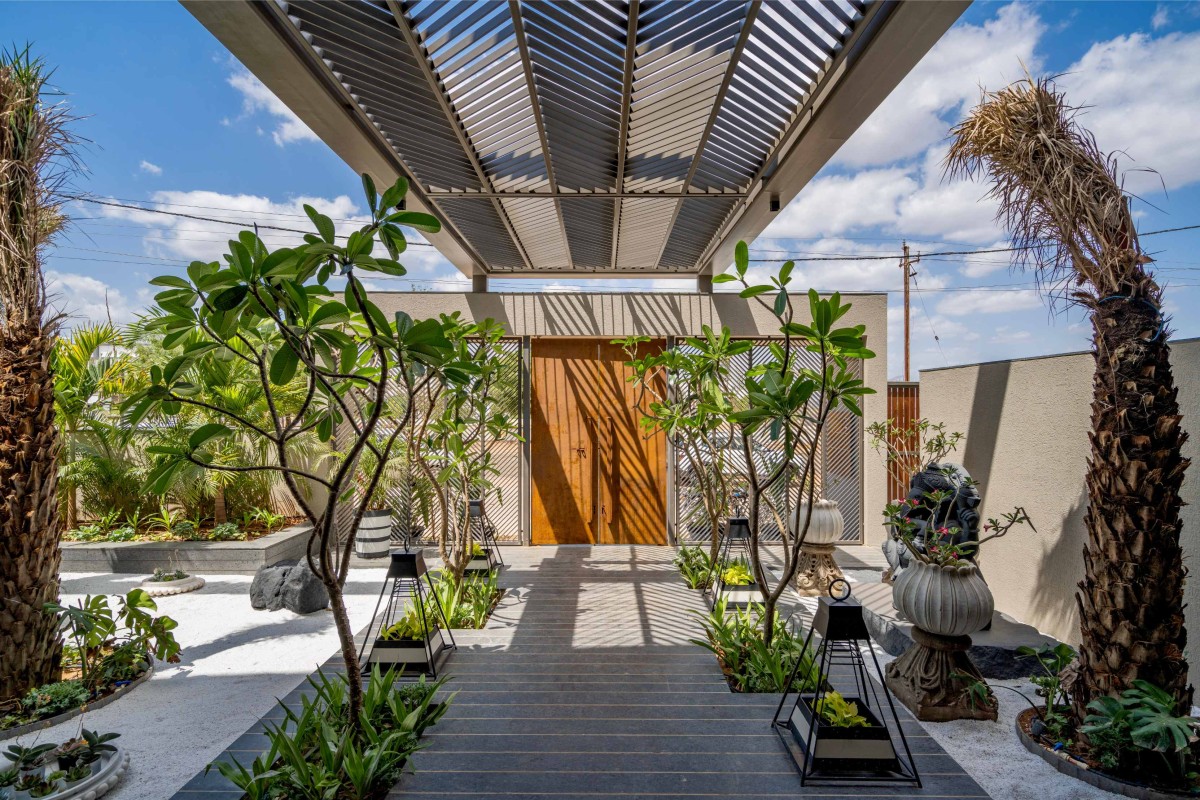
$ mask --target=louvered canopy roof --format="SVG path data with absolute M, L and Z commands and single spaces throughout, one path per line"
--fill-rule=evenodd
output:
M 346 2 L 185 2 L 185 6 L 353 167 L 384 180 L 406 174 L 414 202 L 441 218 L 445 230 L 432 241 L 467 274 L 512 275 L 680 276 L 706 274 L 726 267 L 733 241 L 761 233 L 774 209 L 789 201 L 957 17 L 966 3 L 847 0 L 592 0 L 586 3 L 545 0 L 350 0 Z

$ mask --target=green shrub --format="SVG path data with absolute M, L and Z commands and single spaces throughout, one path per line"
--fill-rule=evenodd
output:
M 231 522 L 226 522 L 217 525 L 209 532 L 207 538 L 212 541 L 242 541 L 247 539 L 247 534 L 239 529 L 238 524 Z
M 36 719 L 53 716 L 79 707 L 89 699 L 90 693 L 81 680 L 76 679 L 47 684 L 29 691 L 27 695 L 21 699 L 20 704 L 23 712 L 30 717 Z
M 675 565 L 690 589 L 705 589 L 714 571 L 713 564 L 706 549 L 701 547 L 691 546 L 684 546 L 679 549 L 674 560 Z
M 695 612 L 701 619 L 706 635 L 705 640 L 695 639 L 691 642 L 714 652 L 735 692 L 782 692 L 797 659 L 802 659 L 793 690 L 811 691 L 816 688 L 820 676 L 810 652 L 804 649 L 803 639 L 792 633 L 776 613 L 772 622 L 772 644 L 768 647 L 763 638 L 765 607 L 752 603 L 745 609 L 729 610 L 727 600 L 719 598 L 710 613 Z
M 1089 703 L 1087 716 L 1080 732 L 1087 736 L 1093 758 L 1107 768 L 1138 777 L 1149 777 L 1173 786 L 1181 786 L 1191 782 L 1195 767 L 1194 743 L 1200 730 L 1200 721 L 1187 715 L 1177 715 L 1175 698 L 1168 692 L 1144 680 L 1135 680 L 1133 686 L 1123 692 L 1119 698 L 1101 696 Z

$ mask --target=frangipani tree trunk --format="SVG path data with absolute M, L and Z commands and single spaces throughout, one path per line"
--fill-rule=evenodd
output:
M 1073 688 L 1074 711 L 1081 721 L 1092 698 L 1117 694 L 1142 678 L 1168 691 L 1177 699 L 1177 713 L 1189 713 L 1193 694 L 1188 682 L 1183 604 L 1184 569 L 1180 544 L 1180 489 L 1188 462 L 1180 453 L 1185 440 L 1169 358 L 1167 318 L 1161 313 L 1162 291 L 1146 267 L 1151 260 L 1141 251 L 1126 197 L 1118 178 L 1116 158 L 1100 151 L 1092 135 L 1078 124 L 1073 109 L 1050 81 L 1027 78 L 985 97 L 955 130 L 946 168 L 950 175 L 982 176 L 992 184 L 990 195 L 999 201 L 999 214 L 1013 237 L 1018 263 L 1033 270 L 1053 295 L 1079 303 L 1090 312 L 1096 365 L 1086 483 L 1089 500 L 1083 577 L 1077 594 L 1081 631 L 1078 672 Z
M 61 225 L 56 189 L 70 163 L 71 138 L 64 128 L 67 118 L 64 107 L 45 103 L 47 70 L 26 51 L 0 53 L 0 699 L 16 696 L 37 685 L 55 680 L 62 651 L 55 618 L 43 611 L 44 603 L 58 601 L 61 527 L 57 491 L 59 441 L 54 414 L 54 377 L 50 367 L 57 326 L 47 307 L 42 264 L 46 248 Z

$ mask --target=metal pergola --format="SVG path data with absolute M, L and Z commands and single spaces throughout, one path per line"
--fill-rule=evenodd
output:
M 423 208 L 441 218 L 445 230 L 431 241 L 466 274 L 475 276 L 541 277 L 565 275 L 605 277 L 707 276 L 728 266 L 734 242 L 755 237 L 863 121 L 962 12 L 966 2 L 894 2 L 887 0 L 598 0 L 583 2 L 544 0 L 213 2 L 188 0 L 185 6 L 352 167 L 385 181 L 404 174 L 412 184 L 409 206 Z

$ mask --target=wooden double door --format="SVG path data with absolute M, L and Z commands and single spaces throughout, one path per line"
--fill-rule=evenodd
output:
M 587 339 L 536 339 L 532 341 L 531 410 L 532 540 L 534 544 L 666 544 L 666 442 L 663 433 L 646 434 L 640 424 L 636 386 L 627 381 L 630 374 L 624 349 L 605 340 Z M 639 356 L 663 349 L 663 341 L 643 344 Z

